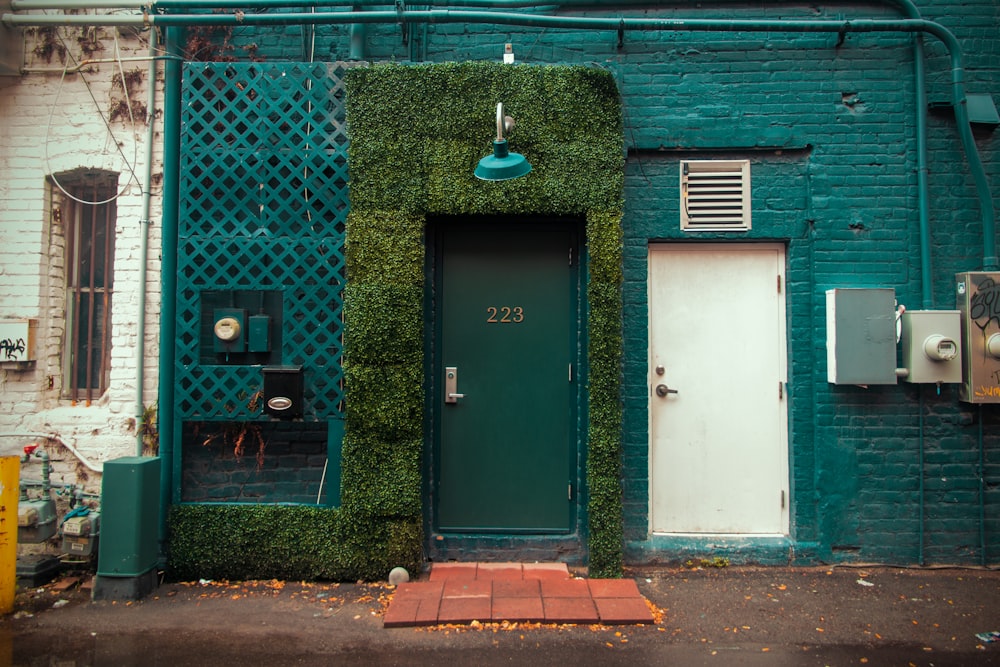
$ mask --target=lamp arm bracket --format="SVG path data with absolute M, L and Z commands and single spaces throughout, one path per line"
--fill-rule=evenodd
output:
M 504 118 L 503 111 L 503 104 L 498 102 L 497 107 L 496 117 L 497 137 L 497 141 L 503 141 Z

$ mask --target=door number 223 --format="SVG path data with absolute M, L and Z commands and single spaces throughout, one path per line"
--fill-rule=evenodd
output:
M 520 323 L 524 321 L 524 316 L 523 307 L 519 306 L 510 307 L 506 306 L 497 307 L 493 306 L 486 307 L 487 316 L 486 323 Z

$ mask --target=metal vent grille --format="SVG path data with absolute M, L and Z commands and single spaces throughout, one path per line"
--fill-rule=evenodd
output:
M 343 99 L 343 63 L 189 63 L 184 66 L 178 271 L 175 409 L 180 420 L 239 420 L 262 419 L 252 397 L 262 386 L 261 365 L 201 364 L 200 346 L 201 294 L 207 291 L 280 291 L 282 295 L 281 363 L 304 367 L 305 422 L 343 418 L 342 328 L 343 244 L 348 202 L 347 136 Z
M 744 231 L 751 229 L 750 188 L 750 170 L 748 161 L 683 161 L 680 168 L 681 212 L 681 229 L 688 231 Z

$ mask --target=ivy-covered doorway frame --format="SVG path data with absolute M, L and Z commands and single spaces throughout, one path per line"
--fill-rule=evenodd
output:
M 622 300 L 622 228 L 624 163 L 620 98 L 613 76 L 604 70 L 579 66 L 537 66 L 490 63 L 453 63 L 409 66 L 391 64 L 352 69 L 346 76 L 351 209 L 346 230 L 347 283 L 344 296 L 346 429 L 342 455 L 342 517 L 358 540 L 365 533 L 386 535 L 385 524 L 397 526 L 411 540 L 421 541 L 424 437 L 424 289 L 425 227 L 428 215 L 530 215 L 579 216 L 586 220 L 588 330 L 587 495 L 589 569 L 591 576 L 620 576 L 622 564 L 621 418 Z M 523 153 L 533 166 L 532 174 L 510 182 L 483 182 L 472 175 L 478 160 L 491 150 L 498 101 L 518 123 L 508 137 L 512 150 Z

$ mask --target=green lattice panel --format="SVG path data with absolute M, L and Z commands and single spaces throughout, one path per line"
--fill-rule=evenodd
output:
M 304 366 L 306 419 L 323 420 L 343 416 L 341 355 L 342 339 L 343 232 L 348 207 L 347 140 L 343 107 L 342 64 L 290 63 L 189 63 L 184 67 L 178 276 L 176 412 L 184 420 L 234 420 L 255 418 L 249 400 L 262 383 L 260 366 L 199 364 L 201 297 L 203 291 L 278 290 L 283 294 L 281 363 Z

